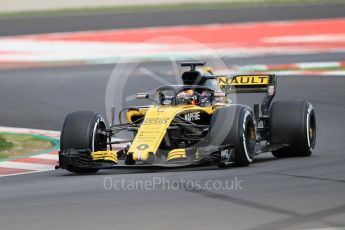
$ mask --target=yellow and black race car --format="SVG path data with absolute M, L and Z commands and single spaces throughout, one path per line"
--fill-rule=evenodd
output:
M 251 164 L 255 156 L 263 152 L 272 152 L 275 157 L 310 156 L 316 142 L 316 123 L 314 109 L 309 101 L 276 101 L 272 103 L 276 89 L 276 75 L 258 75 L 216 76 L 210 68 L 203 67 L 206 63 L 198 62 L 181 63 L 190 69 L 182 74 L 183 85 L 176 85 L 164 86 L 157 89 L 155 98 L 151 98 L 148 94 L 142 93 L 137 94 L 137 99 L 145 99 L 154 101 L 155 105 L 124 108 L 119 112 L 120 124 L 112 125 L 108 127 L 100 114 L 88 111 L 81 111 L 68 114 L 65 120 L 61 134 L 61 145 L 59 153 L 59 166 L 72 172 L 81 173 L 89 173 L 96 172 L 100 169 L 111 168 L 122 166 L 143 166 L 147 165 L 164 166 L 182 166 L 200 164 L 208 164 L 222 166 L 233 164 L 245 166 Z M 239 104 L 234 104 L 227 98 L 227 94 L 238 93 L 254 93 L 257 92 L 266 93 L 261 104 L 255 104 L 251 107 Z M 132 132 L 133 140 L 115 140 L 116 135 L 122 131 Z M 113 145 L 126 142 L 130 143 L 123 149 L 115 150 Z M 126 121 L 121 121 L 121 117 L 125 117 Z

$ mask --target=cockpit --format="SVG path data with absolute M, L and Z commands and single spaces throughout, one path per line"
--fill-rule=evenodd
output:
M 177 85 L 173 86 L 167 86 L 158 88 L 156 92 L 156 98 L 158 102 L 162 105 L 195 105 L 199 106 L 204 107 L 210 106 L 217 102 L 217 98 L 214 97 L 214 91 L 210 88 L 202 86 L 184 86 Z

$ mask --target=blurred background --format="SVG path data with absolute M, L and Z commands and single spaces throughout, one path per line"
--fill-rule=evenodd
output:
M 185 70 L 180 67 L 180 61 L 204 60 L 218 72 L 235 73 L 272 73 L 278 75 L 277 100 L 288 99 L 309 99 L 313 104 L 317 113 L 318 139 L 315 154 L 309 159 L 296 159 L 276 160 L 270 155 L 260 156 L 252 167 L 226 170 L 193 170 L 160 172 L 137 174 L 129 171 L 104 173 L 99 177 L 88 175 L 79 178 L 52 171 L 39 174 L 3 179 L 7 186 L 1 187 L 0 199 L 2 206 L 0 210 L 1 229 L 35 229 L 44 227 L 52 229 L 71 228 L 122 228 L 162 229 L 182 228 L 195 229 L 318 229 L 325 228 L 340 229 L 345 226 L 345 207 L 344 192 L 345 172 L 343 168 L 345 124 L 343 117 L 345 113 L 345 1 L 341 0 L 176 0 L 48 0 L 0 0 L 0 126 L 15 127 L 60 131 L 65 117 L 68 113 L 79 110 L 93 110 L 106 115 L 114 102 L 118 109 L 134 102 L 134 93 L 150 91 L 161 85 L 179 82 L 179 76 Z M 137 180 L 163 175 L 172 179 L 183 176 L 195 180 L 219 179 L 223 181 L 236 176 L 243 180 L 243 191 L 186 191 L 143 193 L 139 191 L 106 192 L 102 186 L 102 178 L 107 175 Z
M 327 70 L 341 71 L 345 45 L 344 22 L 344 1 L 331 1 L 309 0 L 302 1 L 286 0 L 254 0 L 240 1 L 234 0 L 222 1 L 168 0 L 128 1 L 116 0 L 86 1 L 41 1 L 37 0 L 11 1 L 0 0 L 0 75 L 2 83 L 0 87 L 1 105 L 0 117 L 3 126 L 9 126 L 60 130 L 65 114 L 75 110 L 94 110 L 106 113 L 105 99 L 107 82 L 117 63 L 137 63 L 138 67 L 130 67 L 137 74 L 130 74 L 132 78 L 143 75 L 157 83 L 145 84 L 131 84 L 124 90 L 126 98 L 140 89 L 144 91 L 163 84 L 152 77 L 153 73 L 172 82 L 183 71 L 179 66 L 179 61 L 190 60 L 205 60 L 218 71 L 247 72 L 279 70 L 281 75 L 285 74 L 296 75 L 298 71 L 317 70 L 321 67 Z M 120 74 L 129 75 L 128 71 Z

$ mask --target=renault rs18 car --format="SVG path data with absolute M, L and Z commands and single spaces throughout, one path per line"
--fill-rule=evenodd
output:
M 81 111 L 68 114 L 64 122 L 61 134 L 61 144 L 59 154 L 59 166 L 63 169 L 77 173 L 94 173 L 100 169 L 113 168 L 121 166 L 143 166 L 147 165 L 162 166 L 181 166 L 201 164 L 224 166 L 231 164 L 246 166 L 252 163 L 255 156 L 264 152 L 271 152 L 276 157 L 310 156 L 313 150 L 316 140 L 316 125 L 315 114 L 312 104 L 306 100 L 302 101 L 278 101 L 272 102 L 276 92 L 276 85 L 277 79 L 275 75 L 252 75 L 218 76 L 202 62 L 189 62 L 180 64 L 191 69 L 182 74 L 183 85 L 171 85 L 158 88 L 154 98 L 145 93 L 137 93 L 137 99 L 154 101 L 154 105 L 122 108 L 119 113 L 119 123 L 108 126 L 100 114 L 89 111 Z M 261 103 L 250 106 L 232 103 L 227 96 L 234 93 L 266 93 Z M 129 140 L 121 140 L 115 139 L 118 133 L 123 131 L 130 132 L 133 137 Z M 127 147 L 120 149 L 114 149 L 115 144 L 128 143 Z

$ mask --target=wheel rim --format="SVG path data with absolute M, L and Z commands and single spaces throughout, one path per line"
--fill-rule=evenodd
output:
M 255 157 L 254 156 L 256 140 L 255 126 L 254 126 L 253 122 L 248 121 L 247 125 L 246 134 L 246 144 L 248 151 L 250 159 L 251 158 Z
M 102 120 L 98 120 L 95 125 L 93 133 L 92 144 L 93 151 L 106 150 L 107 148 L 107 136 L 105 135 L 104 134 L 106 127 L 103 121 Z
M 316 124 L 314 112 L 311 112 L 308 118 L 307 134 L 308 142 L 308 146 L 310 149 L 311 150 L 314 148 L 316 140 Z

